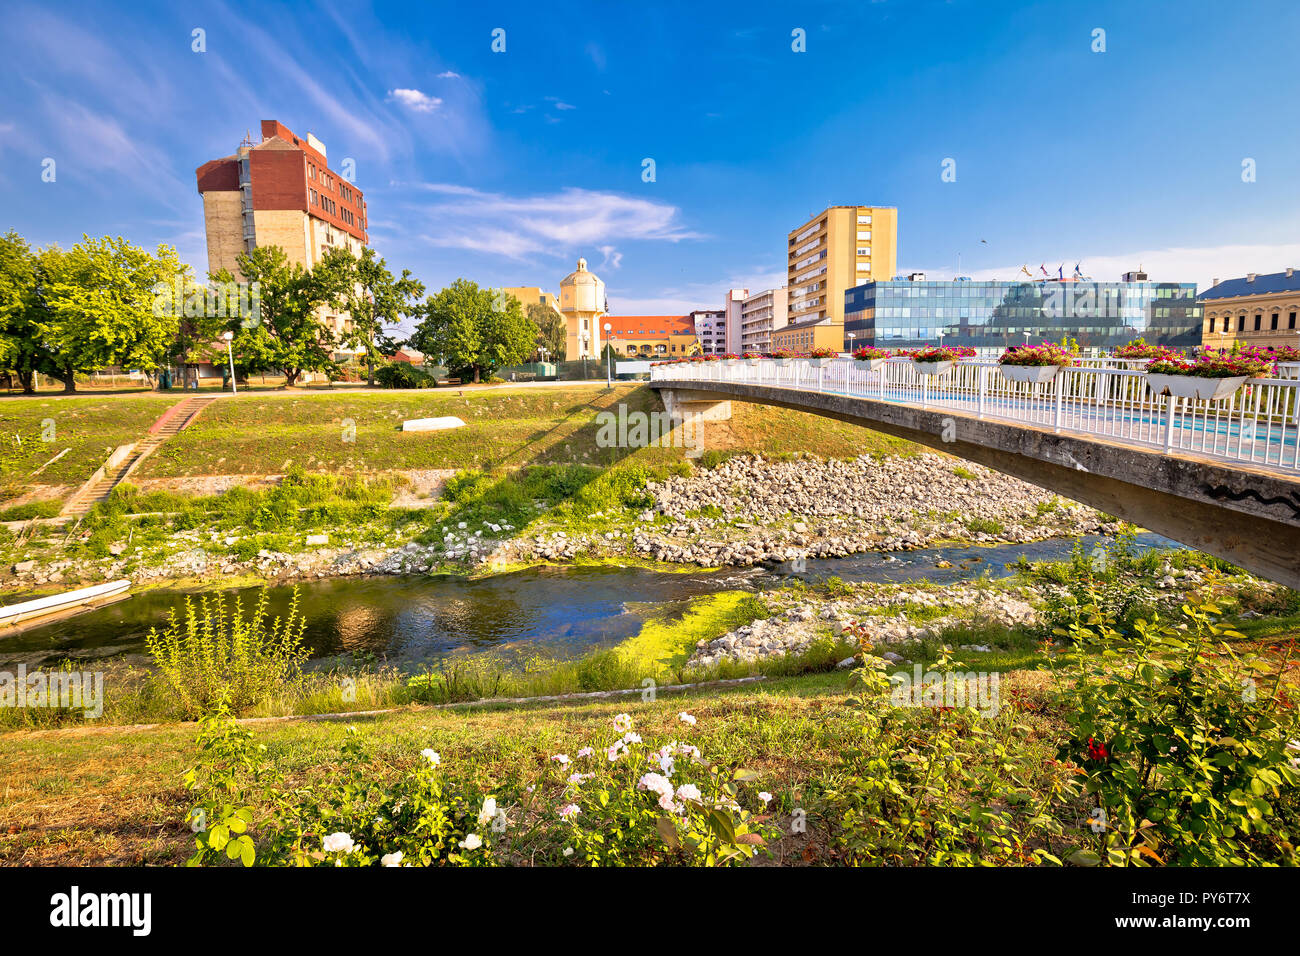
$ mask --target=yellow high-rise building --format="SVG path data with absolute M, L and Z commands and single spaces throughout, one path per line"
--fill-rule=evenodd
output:
M 893 279 L 897 266 L 897 210 L 893 207 L 867 206 L 831 206 L 788 233 L 788 297 L 786 322 L 776 319 L 771 334 L 772 348 L 805 349 L 824 346 L 841 350 L 843 341 L 845 291 L 866 282 Z

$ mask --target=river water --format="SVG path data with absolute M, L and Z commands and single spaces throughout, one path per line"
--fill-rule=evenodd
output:
M 306 640 L 316 657 L 340 654 L 374 655 L 400 667 L 416 669 L 456 653 L 489 651 L 508 656 L 566 657 L 617 643 L 636 634 L 649 613 L 702 595 L 734 588 L 757 589 L 794 577 L 815 581 L 834 575 L 853 582 L 905 582 L 924 578 L 947 585 L 981 576 L 1004 577 L 1021 555 L 1031 561 L 1068 558 L 1075 539 L 1053 539 L 1025 544 L 944 547 L 886 554 L 870 552 L 844 558 L 808 560 L 802 570 L 789 566 L 711 571 L 660 572 L 636 568 L 537 568 L 472 580 L 448 576 L 342 578 L 300 583 L 299 600 L 307 619 Z M 0 637 L 0 665 L 24 662 L 29 668 L 66 659 L 81 661 L 142 654 L 145 635 L 184 602 L 184 592 L 158 589 L 135 594 L 125 601 L 40 627 Z M 269 589 L 271 613 L 283 613 L 291 599 L 292 587 Z M 1138 536 L 1138 548 L 1177 547 L 1175 543 L 1151 533 Z M 242 591 L 246 608 L 255 599 L 257 588 Z M 1084 537 L 1088 551 L 1106 538 Z

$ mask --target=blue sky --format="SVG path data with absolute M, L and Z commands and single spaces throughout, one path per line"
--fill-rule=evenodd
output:
M 996 2 L 992 0 L 760 3 L 435 3 L 412 4 L 63 3 L 9 4 L 0 59 L 0 229 L 14 228 L 37 243 L 73 243 L 84 232 L 121 234 L 140 244 L 172 243 L 200 271 L 207 264 L 194 168 L 233 151 L 246 130 L 271 117 L 326 142 L 332 167 L 351 157 L 369 206 L 372 242 L 393 266 L 409 268 L 433 289 L 464 275 L 486 285 L 557 285 L 581 254 L 606 281 L 614 312 L 677 312 L 720 305 L 726 288 L 783 285 L 786 232 L 829 203 L 895 204 L 900 214 L 900 271 L 962 274 L 1011 277 L 1023 263 L 1074 266 L 1102 280 L 1141 264 L 1156 278 L 1197 282 L 1300 264 L 1300 134 L 1294 42 L 1300 34 L 1300 5 L 1293 2 Z M 57 161 L 55 183 L 40 180 L 46 157 Z M 191 51 L 195 28 L 206 30 L 206 53 Z M 656 182 L 642 182 L 643 159 L 655 160 Z M 806 31 L 806 53 L 791 50 L 795 28 Z M 955 160 L 956 182 L 941 181 L 943 160 Z M 1242 182 L 1242 160 L 1255 160 L 1256 180 Z M 505 53 L 490 50 L 496 28 L 505 29 Z M 1092 52 L 1096 29 L 1105 30 L 1105 52 Z

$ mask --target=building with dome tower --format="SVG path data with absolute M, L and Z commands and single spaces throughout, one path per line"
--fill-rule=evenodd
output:
M 559 309 L 566 321 L 566 357 L 571 360 L 582 358 L 598 358 L 602 348 L 602 320 L 606 313 L 606 291 L 604 282 L 588 270 L 586 258 L 578 258 L 576 270 L 561 280 Z

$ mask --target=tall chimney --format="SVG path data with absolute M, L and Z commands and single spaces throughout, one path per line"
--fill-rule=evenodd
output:
M 1286 267 L 1285 274 L 1287 278 L 1293 277 L 1294 270 L 1293 267 Z
M 1246 278 L 1248 283 L 1253 283 L 1257 277 L 1257 273 L 1249 273 Z

